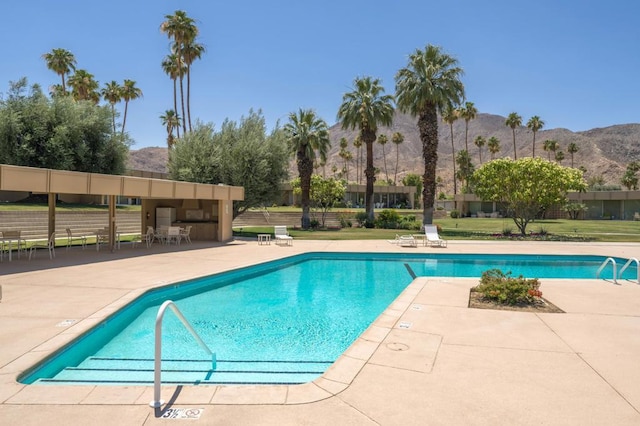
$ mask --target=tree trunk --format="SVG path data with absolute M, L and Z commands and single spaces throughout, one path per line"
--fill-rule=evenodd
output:
M 453 123 L 450 123 L 450 132 L 451 138 L 453 166 L 453 175 L 454 193 L 454 197 L 457 193 L 457 186 L 456 171 L 455 150 L 454 140 L 453 133 Z
M 173 80 L 173 85 L 174 111 L 177 116 L 180 114 L 178 114 L 177 103 L 177 80 L 175 77 Z M 177 131 L 177 138 L 180 138 L 180 127 L 179 122 L 176 127 Z
M 373 145 L 376 139 L 376 133 L 370 130 L 363 130 L 361 133 L 361 141 L 366 145 L 366 167 L 365 171 L 366 181 L 365 206 L 368 219 L 373 223 L 374 219 L 374 207 L 373 199 L 375 176 L 375 171 L 373 161 Z
M 180 81 L 181 107 L 182 116 L 183 132 L 184 135 L 187 132 L 186 125 L 185 107 L 184 98 L 184 90 L 183 83 L 184 77 L 181 73 L 180 77 Z
M 304 150 L 298 150 L 297 155 L 297 165 L 300 178 L 301 192 L 301 202 L 302 210 L 301 227 L 306 230 L 310 228 L 310 194 L 311 178 L 313 171 L 313 163 L 305 154 Z
M 193 131 L 192 130 L 192 127 L 190 111 L 190 66 L 187 66 L 187 114 L 188 118 L 189 132 Z
M 419 114 L 418 125 L 421 139 L 423 146 L 424 172 L 423 177 L 423 224 L 432 224 L 435 199 L 436 185 L 436 172 L 437 158 L 438 136 L 437 114 L 435 105 L 429 105 Z

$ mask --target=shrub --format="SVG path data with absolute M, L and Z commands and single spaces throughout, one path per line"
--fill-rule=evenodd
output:
M 474 288 L 474 291 L 481 293 L 485 299 L 508 305 L 533 304 L 542 296 L 542 292 L 538 289 L 540 284 L 538 279 L 526 279 L 521 276 L 515 278 L 511 277 L 511 271 L 506 274 L 499 269 L 492 269 L 487 271 L 483 272 L 479 285 Z
M 453 210 L 451 210 L 450 215 L 451 218 L 455 219 L 460 217 L 459 211 L 455 209 Z
M 355 216 L 355 219 L 358 223 L 360 227 L 370 228 L 374 228 L 374 223 L 368 219 L 367 213 L 365 212 L 357 212 Z
M 398 225 L 401 220 L 399 213 L 395 210 L 391 209 L 383 209 L 378 215 L 375 221 L 375 225 L 377 228 L 388 229 L 396 229 L 399 227 Z
M 352 227 L 352 223 L 351 219 L 346 217 L 343 215 L 339 215 L 339 219 L 341 227 L 344 228 L 348 228 Z
M 311 219 L 310 222 L 310 228 L 313 229 L 318 229 L 320 226 L 320 222 L 316 219 Z

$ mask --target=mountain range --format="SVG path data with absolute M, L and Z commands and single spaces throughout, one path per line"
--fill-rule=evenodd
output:
M 616 125 L 576 132 L 564 128 L 542 129 L 536 133 L 536 157 L 554 158 L 554 153 L 544 152 L 543 147 L 544 140 L 555 140 L 565 155 L 562 165 L 571 166 L 571 154 L 566 151 L 569 143 L 575 143 L 578 150 L 573 156 L 573 166 L 586 168 L 585 178 L 602 177 L 606 184 L 619 184 L 628 162 L 640 160 L 640 123 Z M 405 114 L 396 112 L 392 126 L 379 128 L 378 133 L 388 135 L 388 142 L 384 147 L 378 143 L 374 144 L 374 166 L 379 169 L 378 179 L 385 179 L 384 156 L 389 177 L 392 181 L 395 173 L 397 156 L 397 181 L 400 182 L 403 176 L 409 173 L 421 175 L 423 171 L 422 148 L 417 127 L 417 119 Z M 468 122 L 468 146 L 472 161 L 477 168 L 480 163 L 479 152 L 473 141 L 480 135 L 487 139 L 494 136 L 499 139 L 501 148 L 494 158 L 513 157 L 513 130 L 505 125 L 506 117 L 479 112 L 476 118 Z M 356 150 L 352 143 L 359 132 L 341 129 L 340 123 L 329 128 L 331 143 L 328 160 L 324 170 L 325 175 L 331 175 L 334 164 L 339 171 L 343 169 L 344 161 L 339 155 L 339 140 L 344 137 L 349 142 L 347 149 L 352 152 L 353 159 L 349 165 L 349 181 L 356 182 Z M 444 192 L 453 192 L 452 153 L 450 126 L 439 120 L 439 138 L 437 174 L 442 180 Z M 130 151 L 128 169 L 167 173 L 167 149 L 159 146 Z M 516 145 L 518 158 L 532 155 L 533 134 L 526 126 L 516 127 Z M 453 124 L 453 139 L 456 153 L 465 148 L 465 121 L 460 119 Z M 404 142 L 396 147 L 390 140 L 395 131 L 403 134 Z M 482 163 L 491 160 L 486 144 L 482 149 Z M 294 160 L 290 164 L 290 176 L 297 176 Z

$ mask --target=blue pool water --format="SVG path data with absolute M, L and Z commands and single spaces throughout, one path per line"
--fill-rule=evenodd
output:
M 163 383 L 253 384 L 274 383 L 303 383 L 319 377 L 402 291 L 417 276 L 479 277 L 486 269 L 497 268 L 530 278 L 595 278 L 595 272 L 606 258 L 598 256 L 552 256 L 439 254 L 435 255 L 417 254 L 310 253 L 168 286 L 148 292 L 54 355 L 45 363 L 36 366 L 19 380 L 23 383 L 76 384 L 151 384 L 153 380 L 154 325 L 159 306 L 167 299 L 173 300 L 201 337 L 217 355 L 216 369 L 212 370 L 211 361 L 170 311 L 166 312 L 163 330 Z M 637 268 L 631 266 L 624 278 L 637 278 Z M 611 277 L 611 266 L 601 275 Z M 616 259 L 621 266 L 625 259 Z

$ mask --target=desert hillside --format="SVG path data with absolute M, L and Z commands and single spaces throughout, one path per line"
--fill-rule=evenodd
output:
M 640 123 L 618 125 L 578 132 L 560 128 L 539 131 L 536 135 L 536 156 L 548 157 L 548 153 L 543 150 L 543 142 L 548 139 L 557 141 L 565 156 L 561 164 L 571 166 L 571 156 L 567 151 L 567 146 L 573 142 L 578 146 L 578 152 L 574 154 L 574 167 L 586 167 L 586 178 L 602 175 L 607 183 L 618 184 L 627 164 L 632 161 L 640 160 Z M 396 166 L 396 147 L 391 141 L 391 136 L 395 131 L 404 134 L 404 142 L 398 146 L 398 181 L 408 173 L 422 174 L 421 145 L 415 119 L 405 114 L 396 113 L 392 127 L 382 127 L 379 132 L 387 135 L 390 141 L 384 146 L 389 176 L 392 180 Z M 475 165 L 479 166 L 479 152 L 473 141 L 479 134 L 488 139 L 493 135 L 499 139 L 501 148 L 496 157 L 513 157 L 513 140 L 511 128 L 504 125 L 506 118 L 498 115 L 479 113 L 477 118 L 469 122 L 468 141 L 470 154 Z M 452 164 L 453 160 L 450 131 L 448 124 L 439 122 L 438 175 L 443 179 L 444 191 L 451 193 L 453 187 Z M 343 167 L 343 160 L 338 156 L 340 138 L 345 137 L 349 142 L 348 149 L 352 152 L 353 160 L 349 166 L 349 181 L 356 181 L 356 150 L 352 144 L 357 132 L 344 130 L 337 124 L 330 128 L 332 147 L 325 173 L 330 174 L 334 165 L 341 171 Z M 130 169 L 166 172 L 167 148 L 153 147 L 131 151 L 128 165 Z M 524 126 L 516 129 L 516 142 L 518 157 L 532 156 L 532 132 Z M 465 148 L 465 120 L 459 120 L 454 123 L 453 132 L 455 152 Z M 374 148 L 374 165 L 380 169 L 379 178 L 385 179 L 382 145 L 376 144 Z M 485 162 L 491 158 L 486 146 L 484 146 L 481 160 Z M 291 177 L 296 174 L 292 160 L 291 167 Z

